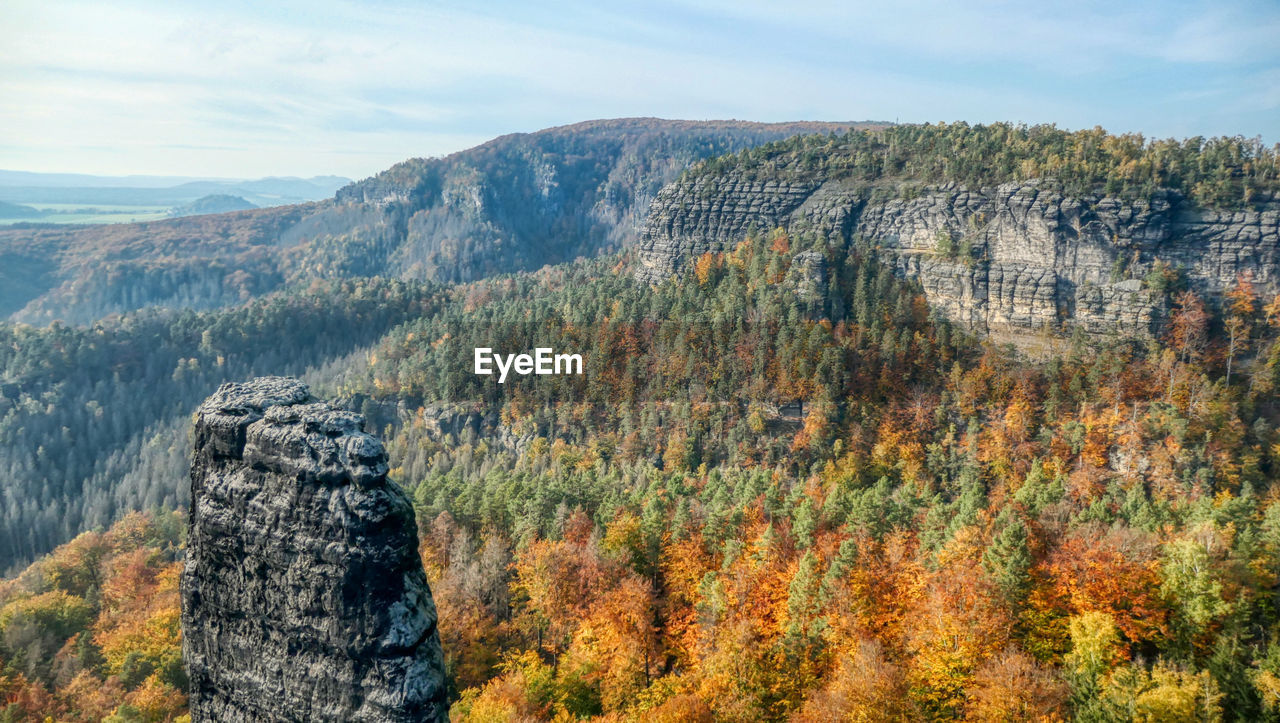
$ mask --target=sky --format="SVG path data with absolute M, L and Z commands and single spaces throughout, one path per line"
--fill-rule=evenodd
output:
M 692 119 L 1025 122 L 1142 133 L 1149 137 L 1239 135 L 1280 143 L 1280 2 L 1093 1 L 1089 2 L 964 1 L 788 2 L 745 0 L 609 2 L 450 2 L 371 0 L 244 1 L 4 0 L 0 4 L 0 169 L 111 175 L 144 174 L 226 177 L 341 175 L 361 179 L 409 157 L 444 155 L 501 135 L 597 118 L 639 116 Z

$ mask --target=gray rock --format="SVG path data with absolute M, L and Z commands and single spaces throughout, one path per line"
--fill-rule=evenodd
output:
M 791 277 L 791 282 L 800 298 L 808 300 L 821 300 L 826 297 L 827 287 L 827 268 L 826 259 L 819 253 L 815 251 L 805 251 L 796 254 L 792 260 L 789 272 Z
M 1095 196 L 1069 198 L 1036 182 L 1012 183 L 993 188 L 968 188 L 950 183 L 926 188 L 912 199 L 873 200 L 870 188 L 855 182 L 821 178 L 767 182 L 745 178 L 733 169 L 713 177 L 692 174 L 664 188 L 654 201 L 640 247 L 637 279 L 651 284 L 681 272 L 701 253 L 729 251 L 753 229 L 763 232 L 779 226 L 793 232 L 810 232 L 851 243 L 855 238 L 879 247 L 901 276 L 919 281 L 931 306 L 973 329 L 1017 334 L 1079 327 L 1092 334 L 1157 334 L 1168 316 L 1169 302 L 1163 294 L 1147 289 L 1140 280 L 1159 262 L 1181 268 L 1190 286 L 1210 299 L 1218 298 L 1242 273 L 1250 273 L 1260 294 L 1280 293 L 1280 201 L 1262 198 L 1252 210 L 1225 212 L 1199 209 L 1173 191 L 1161 191 L 1148 200 L 1131 201 Z M 941 232 L 972 249 L 968 258 L 945 257 L 936 251 Z
M 183 655 L 189 677 L 192 721 L 434 721 L 447 719 L 443 658 L 436 626 L 436 612 L 418 553 L 414 514 L 408 499 L 387 477 L 387 457 L 379 440 L 363 432 L 363 417 L 313 400 L 305 384 L 293 379 L 271 377 L 221 387 L 197 412 L 187 557 L 182 577 Z

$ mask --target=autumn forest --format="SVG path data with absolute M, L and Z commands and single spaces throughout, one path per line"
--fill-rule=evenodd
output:
M 392 476 L 414 500 L 423 560 L 439 614 L 454 720 L 1269 720 L 1280 720 L 1280 490 L 1274 484 L 1280 464 L 1280 299 L 1264 297 L 1242 276 L 1220 303 L 1200 297 L 1171 271 L 1158 281 L 1172 312 L 1163 335 L 1147 339 L 1068 337 L 1033 355 L 977 337 L 931 313 L 920 288 L 896 277 L 869 244 L 841 245 L 776 231 L 755 231 L 731 252 L 704 255 L 689 275 L 648 289 L 633 283 L 631 253 L 453 286 L 363 281 L 302 288 L 237 310 L 138 317 L 93 329 L 7 329 L 6 365 L 65 358 L 82 367 L 109 363 L 120 383 L 145 384 L 154 372 L 105 352 L 144 337 L 173 356 L 162 382 L 175 399 L 193 405 L 218 367 L 259 374 L 282 365 L 264 341 L 279 335 L 276 316 L 352 325 L 365 339 L 332 352 L 339 363 L 297 368 L 320 392 L 362 412 L 392 452 Z M 184 535 L 181 502 L 139 490 L 132 505 L 153 508 L 77 536 L 0 584 L 0 720 L 167 721 L 186 712 L 176 588 Z M 584 375 L 496 379 L 469 373 L 475 345 L 518 351 L 546 345 L 583 354 Z M 184 452 L 158 433 L 153 450 L 139 451 L 157 474 L 182 474 Z M 824 283 L 806 283 L 793 261 L 799 253 L 822 255 Z M 86 405 L 94 388 L 58 384 L 41 392 Z

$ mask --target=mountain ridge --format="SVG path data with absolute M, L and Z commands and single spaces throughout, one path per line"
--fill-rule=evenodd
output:
M 800 133 L 846 130 L 866 123 L 800 123 L 780 124 L 612 119 L 505 136 L 440 159 L 414 159 L 339 190 L 331 200 L 230 214 L 132 224 L 71 228 L 25 225 L 0 230 L 0 313 L 16 321 L 43 325 L 55 320 L 84 325 L 109 314 L 154 306 L 203 309 L 234 304 L 292 281 L 380 275 L 443 281 L 467 280 L 495 273 L 533 269 L 634 244 L 650 198 L 687 166 L 700 159 Z

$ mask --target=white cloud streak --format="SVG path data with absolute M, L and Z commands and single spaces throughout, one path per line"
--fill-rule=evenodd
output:
M 1183 13 L 1153 14 L 1154 5 L 1118 11 L 1113 3 L 1057 7 L 991 1 L 968 6 L 943 2 L 778 4 L 744 0 L 607 7 L 577 2 L 482 9 L 441 4 L 354 3 L 332 0 L 264 7 L 233 1 L 219 4 L 8 0 L 0 15 L 0 168 L 113 174 L 144 173 L 236 176 L 337 173 L 364 176 L 410 156 L 447 153 L 503 133 L 598 117 L 641 115 L 696 118 L 952 120 L 1054 122 L 1073 127 L 1103 124 L 1122 130 L 1280 135 L 1280 121 L 1267 121 L 1259 110 L 1274 109 L 1280 81 L 1273 38 L 1280 37 L 1280 12 L 1244 6 L 1204 5 Z M 1199 96 L 1223 93 L 1222 107 L 1206 114 Z

